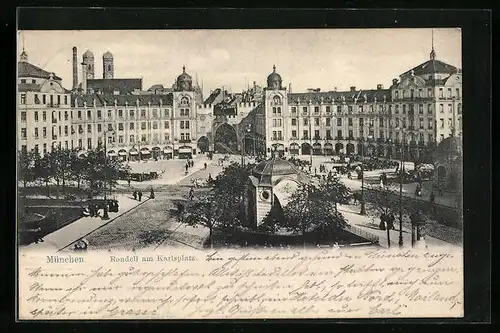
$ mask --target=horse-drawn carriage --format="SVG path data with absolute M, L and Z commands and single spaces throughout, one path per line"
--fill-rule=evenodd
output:
M 158 177 L 159 177 L 157 172 L 150 172 L 148 173 L 131 173 L 130 176 L 130 180 L 138 182 L 154 180 L 154 179 L 158 179 Z
M 93 198 L 88 200 L 87 201 L 86 203 L 88 207 L 92 206 L 96 208 L 97 210 L 100 209 L 104 209 L 105 207 L 105 203 L 107 203 L 109 212 L 118 212 L 119 210 L 119 201 L 113 198 L 107 198 L 106 201 L 102 198 Z

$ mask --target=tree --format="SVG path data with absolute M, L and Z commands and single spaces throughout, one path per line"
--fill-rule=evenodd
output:
M 289 203 L 283 209 L 285 218 L 282 226 L 291 231 L 300 233 L 303 237 L 303 243 L 306 244 L 306 233 L 317 230 L 327 230 L 333 232 L 339 229 L 345 228 L 348 224 L 344 217 L 337 211 L 330 209 L 333 207 L 327 202 L 330 194 L 312 184 L 303 184 L 291 195 Z
M 50 197 L 50 190 L 49 183 L 52 178 L 53 173 L 52 172 L 53 169 L 52 164 L 53 158 L 52 160 L 51 153 L 46 152 L 44 156 L 35 160 L 35 178 L 40 179 L 44 182 L 47 190 L 47 196 Z
M 21 150 L 18 154 L 18 175 L 19 179 L 23 182 L 23 187 L 26 188 L 27 183 L 35 179 L 35 165 L 36 155 L 33 151 L 29 151 Z
M 325 196 L 328 201 L 334 204 L 335 211 L 338 212 L 337 205 L 340 204 L 348 204 L 352 194 L 349 188 L 337 178 L 330 173 L 329 173 L 326 178 L 321 180 L 319 186 L 319 190 L 323 192 Z
M 72 150 L 59 148 L 52 152 L 51 157 L 52 161 L 51 161 L 53 176 L 56 182 L 57 186 L 58 194 L 59 192 L 59 186 L 62 185 L 62 192 L 64 195 L 66 188 L 66 183 L 69 179 L 71 175 L 74 161 L 76 158 L 76 152 Z
M 182 217 L 182 221 L 188 225 L 195 227 L 201 226 L 209 229 L 209 238 L 210 246 L 213 247 L 213 232 L 215 227 L 219 225 L 221 220 L 220 218 L 223 211 L 218 203 L 214 201 L 212 196 L 208 195 L 197 200 Z

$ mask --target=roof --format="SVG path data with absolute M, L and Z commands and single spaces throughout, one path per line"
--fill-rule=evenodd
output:
M 105 102 L 107 106 L 113 106 L 116 99 L 116 104 L 119 106 L 130 106 L 132 107 L 137 105 L 137 101 L 139 101 L 139 106 L 148 106 L 149 104 L 160 106 L 160 100 L 162 106 L 169 106 L 173 105 L 173 94 L 159 95 L 150 94 L 148 95 L 123 95 L 101 94 L 81 94 L 79 95 L 72 95 L 72 106 L 83 107 L 85 102 L 88 107 L 93 107 L 94 99 L 95 101 L 96 107 L 103 107 Z M 76 100 L 77 105 L 74 104 Z
M 272 185 L 271 180 L 273 176 L 290 175 L 297 175 L 301 172 L 290 162 L 286 160 L 276 156 L 275 156 L 270 159 L 260 163 L 252 169 L 252 174 L 258 179 L 260 184 L 265 184 Z
M 122 94 L 132 93 L 135 89 L 142 90 L 142 79 L 138 78 L 129 78 L 125 79 L 121 78 L 122 79 L 87 79 L 87 89 L 92 89 L 96 92 L 107 93 L 112 94 L 116 89 Z
M 387 102 L 391 101 L 391 94 L 390 90 L 386 89 L 381 89 L 377 90 L 368 90 L 348 91 L 340 92 L 336 91 L 324 92 L 288 93 L 288 102 L 295 103 L 299 101 L 304 102 L 309 100 L 313 103 L 321 103 L 322 101 L 327 103 L 336 102 L 342 102 L 344 97 L 346 102 L 354 102 L 356 99 L 356 102 L 363 103 L 364 101 L 364 97 L 366 94 L 367 102 L 373 102 L 375 99 L 380 102 L 384 101 L 384 95 Z
M 402 74 L 405 75 L 409 74 L 413 71 L 414 75 L 420 76 L 421 75 L 436 73 L 441 73 L 454 74 L 460 72 L 460 69 L 448 64 L 438 60 L 429 60 L 417 66 Z
M 215 102 L 217 97 L 221 94 L 222 90 L 223 89 L 218 88 L 214 90 L 210 95 L 204 102 L 204 104 L 213 104 Z
M 19 78 L 26 77 L 32 77 L 49 79 L 51 73 L 44 70 L 30 63 L 26 62 L 18 62 L 18 76 Z M 62 80 L 62 79 L 54 74 L 54 80 Z
M 108 51 L 107 51 L 103 54 L 103 58 L 106 59 L 113 59 L 113 55 Z
M 440 142 L 436 148 L 434 153 L 436 154 L 436 157 L 447 157 L 459 155 L 462 153 L 462 142 L 461 138 L 457 137 L 448 137 Z

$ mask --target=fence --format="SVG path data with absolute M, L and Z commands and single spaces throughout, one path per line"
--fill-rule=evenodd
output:
M 373 243 L 374 244 L 379 244 L 380 240 L 380 238 L 378 236 L 368 232 L 362 229 L 352 225 L 350 225 L 347 230 L 352 233 Z

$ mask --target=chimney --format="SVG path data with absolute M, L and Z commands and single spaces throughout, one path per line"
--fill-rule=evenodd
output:
M 377 90 L 382 90 L 383 89 L 383 85 L 381 84 L 377 84 Z
M 355 86 L 351 86 L 350 89 L 351 92 L 355 92 L 356 91 L 356 87 Z
M 256 81 L 253 81 L 253 86 L 255 92 L 256 86 Z
M 290 94 L 291 92 L 292 94 L 292 85 L 293 84 L 289 83 L 289 90 L 288 88 Z
M 396 85 L 398 83 L 398 79 L 394 78 L 392 81 L 393 85 Z
M 85 63 L 82 63 L 82 90 L 83 94 L 86 94 L 87 92 L 87 76 L 86 72 L 87 68 Z
M 73 56 L 72 62 L 73 68 L 73 90 L 77 89 L 78 83 L 78 65 L 77 52 L 77 48 L 75 47 L 72 48 Z

